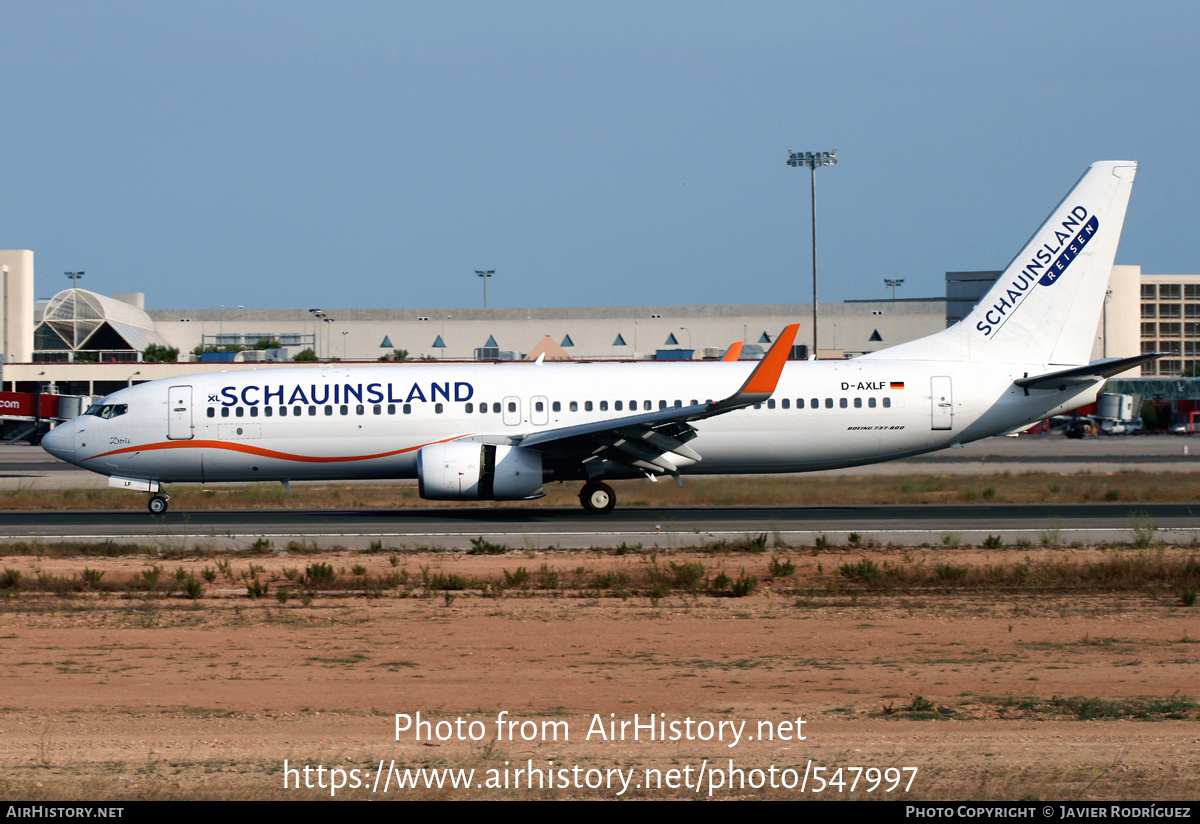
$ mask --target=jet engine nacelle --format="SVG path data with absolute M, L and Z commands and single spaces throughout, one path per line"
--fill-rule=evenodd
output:
M 535 450 L 499 445 L 459 442 L 428 445 L 417 452 L 417 466 L 420 497 L 432 500 L 524 500 L 543 496 L 542 454 Z

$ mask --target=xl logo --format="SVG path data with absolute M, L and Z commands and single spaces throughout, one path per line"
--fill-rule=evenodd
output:
M 219 394 L 210 394 L 208 397 L 208 402 L 214 403 L 219 401 Z

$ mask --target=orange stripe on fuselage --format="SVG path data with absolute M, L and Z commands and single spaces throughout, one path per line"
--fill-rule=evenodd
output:
M 223 449 L 267 458 L 312 463 L 329 463 L 363 461 L 394 456 L 421 449 L 426 446 L 458 440 L 470 435 L 461 435 L 392 451 L 368 455 L 350 456 L 308 456 L 282 452 L 241 444 L 212 440 L 195 440 L 162 442 L 126 447 L 93 456 L 84 460 L 102 458 L 125 453 L 169 449 Z

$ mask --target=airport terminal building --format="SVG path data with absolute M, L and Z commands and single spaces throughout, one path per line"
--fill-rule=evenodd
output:
M 0 251 L 4 304 L 0 319 L 4 390 L 100 396 L 135 383 L 208 371 L 294 365 L 296 356 L 322 361 L 378 362 L 385 358 L 434 361 L 583 360 L 667 360 L 720 358 L 735 341 L 744 344 L 742 358 L 759 358 L 785 324 L 801 322 L 795 357 L 810 356 L 812 304 L 788 304 L 492 309 L 437 308 L 207 309 L 147 309 L 142 293 L 117 293 L 110 297 L 79 288 L 65 289 L 43 303 L 33 299 L 33 252 Z M 1095 334 L 1093 357 L 1126 357 L 1156 350 L 1170 356 L 1142 367 L 1144 376 L 1184 375 L 1200 358 L 1200 275 L 1147 275 L 1137 266 L 1114 266 L 1103 317 Z M 1000 272 L 947 272 L 945 297 L 831 303 L 818 305 L 818 356 L 823 359 L 853 357 L 931 334 L 966 315 Z M 151 361 L 178 349 L 170 363 Z

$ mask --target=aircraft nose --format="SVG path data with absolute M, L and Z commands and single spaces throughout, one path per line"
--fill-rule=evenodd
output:
M 68 462 L 74 463 L 74 447 L 73 426 L 70 421 L 59 425 L 44 435 L 41 441 L 42 448 L 55 457 Z

